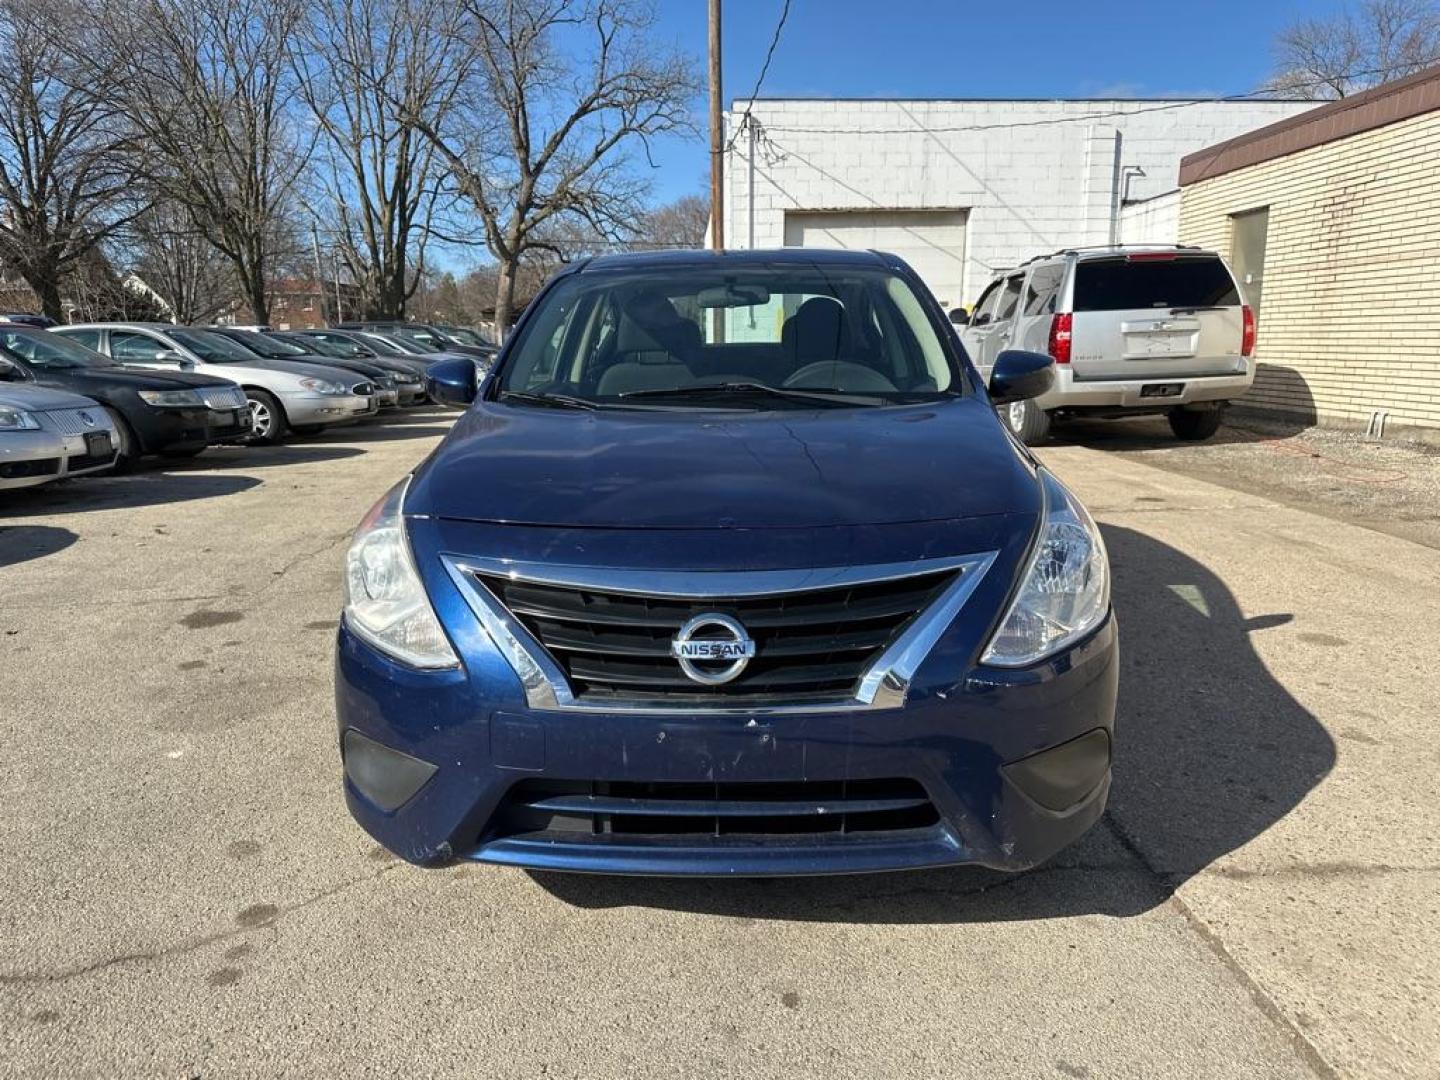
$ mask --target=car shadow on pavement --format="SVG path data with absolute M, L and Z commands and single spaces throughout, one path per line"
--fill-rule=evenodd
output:
M 67 548 L 78 540 L 78 535 L 69 529 L 51 526 L 10 526 L 0 525 L 0 568 L 49 556 Z
M 436 424 L 420 425 L 403 422 L 392 424 L 387 420 L 359 425 L 328 428 L 321 432 L 297 437 L 299 446 L 324 446 L 331 443 L 339 444 L 379 442 L 443 436 L 450 430 L 449 426 Z
M 1198 561 L 1133 529 L 1105 527 L 1112 562 L 1122 661 L 1114 784 L 1106 817 L 1083 840 L 1040 867 L 1017 876 L 967 868 L 849 877 L 758 880 L 650 879 L 534 873 L 534 881 L 566 903 L 585 908 L 643 906 L 756 919 L 918 923 L 1030 920 L 1089 914 L 1133 917 L 1165 901 L 1181 883 L 1271 828 L 1324 779 L 1336 760 L 1335 744 L 1320 723 L 1272 676 L 1252 646 L 1251 637 L 1291 621 L 1290 612 L 1245 617 L 1223 581 Z
M 51 484 L 44 487 L 0 494 L 0 520 L 50 516 L 104 510 L 160 505 L 234 494 L 254 487 L 262 482 L 254 476 L 222 475 L 195 475 L 144 471 L 120 476 L 83 477 Z
M 1050 445 L 1081 445 L 1095 449 L 1118 452 L 1197 448 L 1220 445 L 1270 443 L 1292 439 L 1311 429 L 1312 425 L 1275 416 L 1248 413 L 1229 415 L 1215 435 L 1202 442 L 1177 440 L 1165 419 L 1153 417 L 1121 420 L 1069 419 L 1052 427 Z
M 365 453 L 364 449 L 344 446 L 310 446 L 305 443 L 287 443 L 273 446 L 257 446 L 245 445 L 212 447 L 192 458 L 146 457 L 137 462 L 136 473 L 153 475 L 163 473 L 181 475 L 233 468 L 264 468 L 338 460 L 359 456 Z

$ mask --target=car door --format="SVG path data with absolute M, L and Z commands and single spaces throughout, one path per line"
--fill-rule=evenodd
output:
M 159 339 L 143 331 L 111 329 L 108 335 L 110 356 L 116 362 L 126 366 L 141 367 L 163 370 L 177 370 L 180 366 L 179 356 Z
M 960 331 L 960 340 L 969 358 L 979 368 L 983 342 L 986 336 L 986 330 L 993 318 L 995 308 L 1003 283 L 1003 279 L 996 279 L 986 287 L 972 309 L 969 321 Z
M 1007 347 L 1014 328 L 1024 276 L 1024 272 L 1011 275 L 1005 278 L 997 299 L 992 317 L 982 329 L 977 353 L 971 355 L 983 377 L 988 383 L 997 355 Z

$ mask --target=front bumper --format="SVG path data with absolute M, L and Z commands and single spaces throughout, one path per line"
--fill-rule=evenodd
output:
M 1230 400 L 1240 397 L 1252 386 L 1255 376 L 1255 362 L 1246 359 L 1244 373 L 1186 376 L 1183 372 L 1140 379 L 1106 380 L 1077 379 L 1069 365 L 1056 365 L 1054 382 L 1049 392 L 1034 400 L 1037 406 L 1047 411 L 1069 409 L 1109 409 L 1157 412 L 1184 405 Z M 1158 397 L 1142 396 L 1145 387 L 1175 383 L 1181 384 L 1180 392 L 1172 396 Z
M 349 422 L 376 415 L 379 406 L 374 396 L 293 394 L 284 396 L 283 402 L 288 420 L 292 425 L 333 424 Z
M 959 680 L 932 682 L 900 709 L 741 715 L 530 711 L 512 698 L 514 676 L 499 658 L 462 647 L 467 669 L 423 673 L 399 667 L 341 626 L 337 649 L 337 711 L 346 766 L 345 793 L 352 815 L 380 843 L 413 863 L 436 866 L 461 858 L 540 869 L 640 874 L 775 875 L 864 872 L 967 863 L 1014 871 L 1038 864 L 1082 835 L 1101 816 L 1110 786 L 1110 740 L 1118 675 L 1117 632 L 1112 616 L 1084 642 L 1044 663 L 1019 671 L 970 667 Z M 634 833 L 613 827 L 560 831 L 514 815 L 516 793 L 553 781 L 564 791 L 580 784 L 708 787 L 718 792 L 791 790 L 796 785 L 828 785 L 832 791 L 898 780 L 922 788 L 930 817 L 904 819 L 896 829 L 758 835 Z M 1077 767 L 1076 745 L 1089 735 L 1087 754 Z
M 126 413 L 145 452 L 193 449 L 216 443 L 237 442 L 251 435 L 251 417 L 247 407 L 219 411 L 206 408 L 171 408 L 146 406 L 142 410 Z
M 57 433 L 46 430 L 28 430 L 0 432 L 0 490 L 38 486 L 58 478 L 62 471 L 64 459 L 67 455 L 64 439 Z

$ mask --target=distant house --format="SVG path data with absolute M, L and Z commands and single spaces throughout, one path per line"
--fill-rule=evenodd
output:
M 1270 125 L 1188 155 L 1180 164 L 1181 203 L 1179 229 L 1180 240 L 1218 250 L 1230 260 L 1258 317 L 1257 381 L 1244 402 L 1301 419 L 1381 430 L 1402 427 L 1440 439 L 1440 66 Z
M 282 330 L 320 328 L 336 322 L 363 317 L 363 299 L 358 287 L 352 283 L 298 278 L 282 278 L 270 282 L 270 302 L 269 325 Z M 230 325 L 252 325 L 258 321 L 248 305 L 238 300 L 215 322 Z

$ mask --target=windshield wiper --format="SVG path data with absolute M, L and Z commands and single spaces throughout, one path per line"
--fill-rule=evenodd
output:
M 728 382 L 711 384 L 700 384 L 675 388 L 656 388 L 637 390 L 619 395 L 622 400 L 641 399 L 682 399 L 719 395 L 765 395 L 790 400 L 832 407 L 843 407 L 856 405 L 873 406 L 877 403 L 875 398 L 858 396 L 837 390 L 821 388 L 806 390 L 776 387 L 756 382 Z
M 520 391 L 504 391 L 499 396 L 500 401 L 511 401 L 547 407 L 576 409 L 592 411 L 602 408 L 598 403 L 572 396 L 555 394 L 543 394 Z

